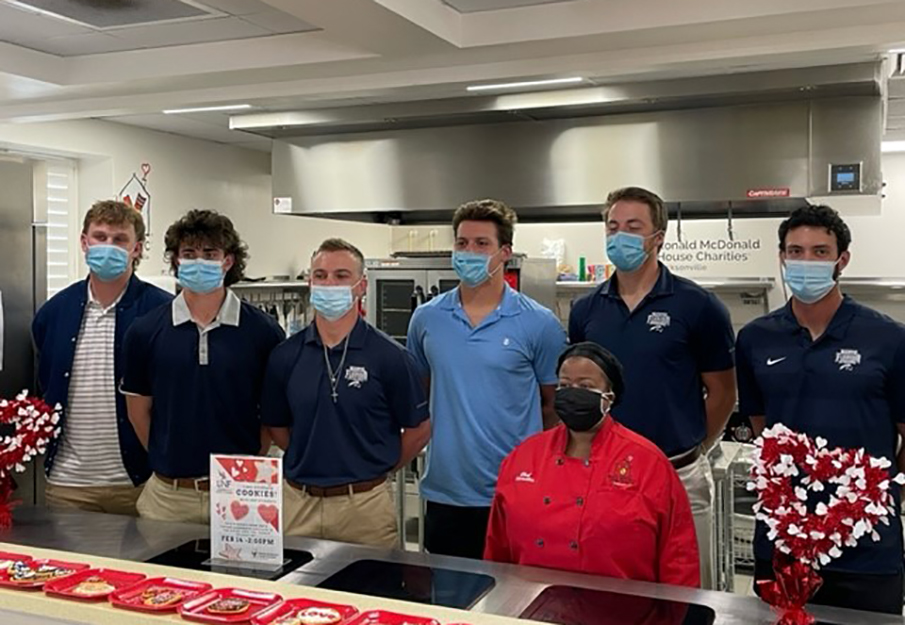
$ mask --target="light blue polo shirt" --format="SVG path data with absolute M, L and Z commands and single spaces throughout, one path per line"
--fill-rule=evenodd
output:
M 476 327 L 472 326 L 461 304 L 458 289 L 447 292 L 416 309 L 410 323 L 406 345 L 424 374 L 430 377 L 430 411 L 432 422 L 432 438 L 427 457 L 427 468 L 421 484 L 422 496 L 433 502 L 455 506 L 485 507 L 491 504 L 501 461 L 523 440 L 542 429 L 542 420 L 539 385 L 557 384 L 556 364 L 566 345 L 565 330 L 550 310 L 506 286 L 501 304 Z

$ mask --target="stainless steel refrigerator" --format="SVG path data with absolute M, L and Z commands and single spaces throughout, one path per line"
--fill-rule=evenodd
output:
M 30 330 L 30 325 L 36 310 L 46 301 L 47 285 L 47 263 L 46 204 L 36 201 L 36 189 L 46 188 L 46 181 L 41 181 L 44 169 L 41 164 L 26 158 L 0 157 L 0 296 L 3 316 L 2 365 L 0 372 L 0 397 L 12 397 L 25 388 L 37 393 L 34 378 L 34 354 Z M 22 500 L 24 505 L 33 505 L 43 498 L 43 476 L 37 477 L 42 470 L 39 463 L 33 463 L 26 473 L 15 476 L 19 487 L 13 498 Z

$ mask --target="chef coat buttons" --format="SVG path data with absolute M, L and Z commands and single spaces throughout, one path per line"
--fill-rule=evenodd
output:
M 570 549 L 574 550 L 578 550 L 579 545 L 578 544 L 576 541 L 571 541 L 570 544 Z
M 576 501 L 576 503 L 578 506 L 582 506 L 584 502 L 584 500 L 582 497 L 578 497 Z
M 78 338 L 74 336 L 74 337 L 71 338 L 71 342 L 74 343 L 76 343 L 77 339 Z
M 69 372 L 65 372 L 64 374 L 64 378 L 69 378 L 70 375 Z
M 548 497 L 544 497 L 543 502 L 545 505 L 549 505 L 551 503 L 551 499 Z

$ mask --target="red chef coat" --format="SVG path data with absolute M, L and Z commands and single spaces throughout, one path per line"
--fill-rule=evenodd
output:
M 594 439 L 588 461 L 565 456 L 568 433 L 564 425 L 526 439 L 502 463 L 492 508 L 484 559 L 621 578 L 695 587 L 700 585 L 699 557 L 692 514 L 685 490 L 668 459 L 654 444 L 607 417 Z

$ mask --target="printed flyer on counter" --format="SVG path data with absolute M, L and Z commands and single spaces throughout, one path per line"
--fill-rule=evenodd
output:
M 210 495 L 211 523 L 211 557 L 215 560 L 274 566 L 283 565 L 282 512 L 282 460 L 277 458 L 249 456 L 212 455 L 210 467 L 211 489 Z

